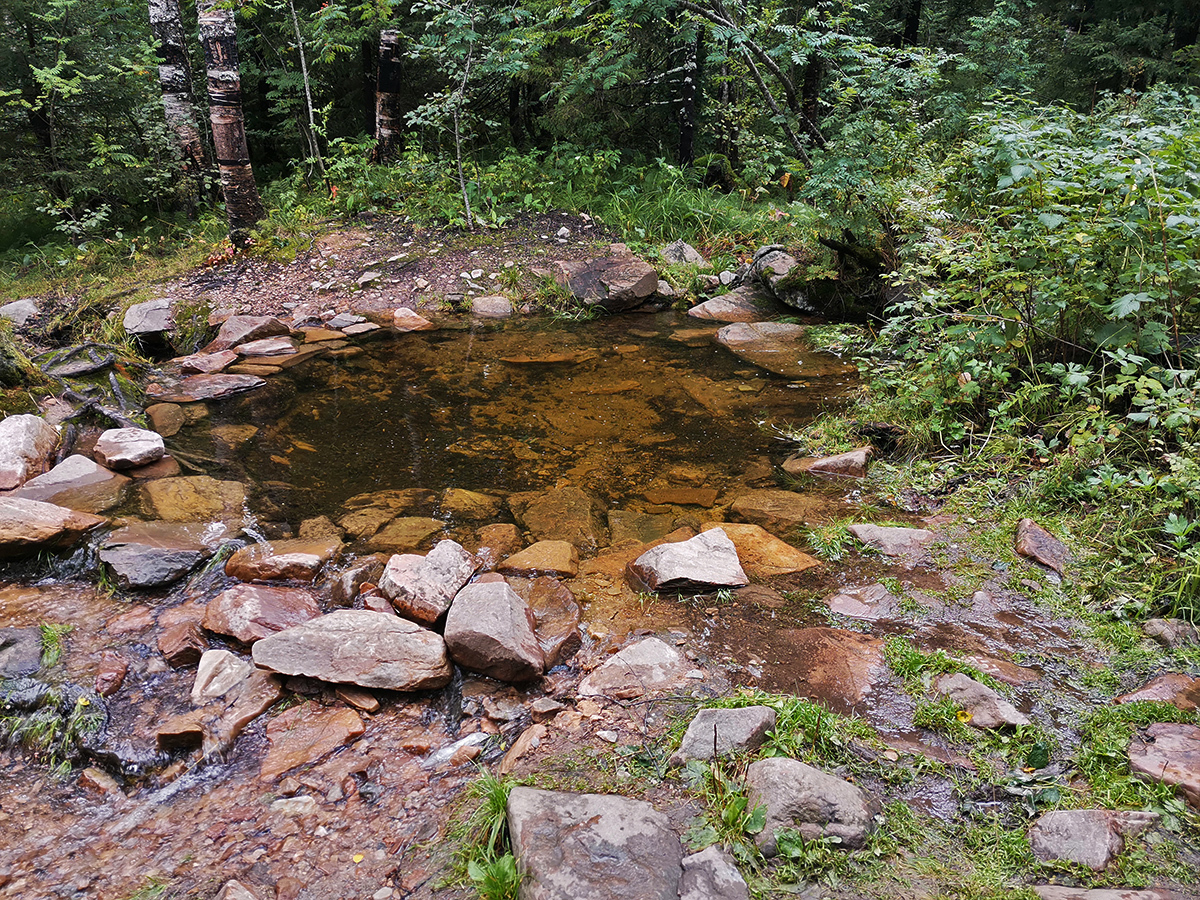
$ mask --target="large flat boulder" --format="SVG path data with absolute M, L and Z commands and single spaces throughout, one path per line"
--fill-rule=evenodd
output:
M 760 760 L 747 767 L 746 782 L 749 809 L 762 805 L 766 812 L 766 825 L 754 840 L 766 857 L 777 854 L 776 832 L 783 828 L 794 828 L 806 840 L 837 838 L 844 849 L 860 849 L 873 829 L 875 816 L 879 811 L 879 803 L 855 785 L 793 759 L 776 757 Z
M 148 482 L 141 487 L 142 506 L 150 517 L 170 522 L 195 522 L 200 521 L 241 522 L 245 511 L 245 489 L 240 483 L 232 481 L 220 481 L 204 475 L 163 478 Z
M 724 531 L 718 527 L 702 533 L 686 541 L 662 544 L 647 551 L 630 563 L 627 570 L 631 581 L 653 591 L 675 592 L 704 591 L 726 587 L 739 587 L 747 585 L 749 581 L 740 564 L 736 547 Z
M 455 541 L 445 540 L 440 542 L 424 556 L 413 554 L 392 555 L 379 581 L 379 590 L 391 601 L 399 614 L 423 625 L 431 626 L 440 620 L 449 608 L 454 597 L 469 581 L 480 566 L 480 561 Z
M 812 351 L 806 337 L 806 329 L 799 325 L 770 322 L 735 322 L 721 328 L 717 333 L 717 342 L 745 361 L 775 374 L 790 378 L 798 378 L 814 374 L 804 363 L 804 357 Z
M 1067 861 L 1098 871 L 1105 870 L 1125 848 L 1126 835 L 1135 835 L 1153 825 L 1159 818 L 1157 813 L 1137 811 L 1113 811 L 1101 809 L 1053 810 L 1042 815 L 1030 829 L 1029 835 L 1031 848 L 1035 857 L 1044 862 Z
M 125 332 L 130 335 L 155 334 L 173 331 L 174 325 L 172 303 L 170 298 L 160 297 L 130 306 L 125 312 L 122 322 Z
M 18 487 L 30 479 L 48 470 L 51 455 L 60 439 L 57 430 L 43 419 L 37 416 L 26 414 L 10 415 L 0 422 L 0 490 L 10 490 Z
M 252 643 L 320 616 L 320 609 L 311 592 L 301 589 L 245 584 L 235 586 L 224 591 L 207 604 L 203 621 L 204 628 L 217 633 L 227 635 L 247 644 Z
M 43 502 L 13 497 L 0 497 L 0 559 L 21 557 L 43 550 L 59 550 L 73 545 L 88 531 L 106 522 L 105 518 Z
M 573 794 L 515 786 L 508 795 L 507 818 L 515 857 L 525 877 L 520 887 L 520 900 L 678 900 L 683 850 L 667 816 L 655 810 L 649 803 L 617 795 Z
M 569 486 L 548 492 L 530 492 L 514 494 L 508 498 L 508 505 L 518 523 L 531 534 L 536 541 L 566 541 L 576 546 L 581 552 L 592 553 L 607 542 L 604 508 L 596 499 L 577 487 Z
M 568 541 L 539 541 L 508 557 L 496 566 L 497 571 L 506 574 L 526 577 L 544 575 L 571 578 L 577 574 L 579 562 L 578 548 Z
M 924 529 L 920 529 L 866 524 L 853 524 L 847 529 L 854 538 L 885 556 L 911 561 L 920 557 L 935 537 L 934 533 Z
M 827 502 L 811 495 L 776 489 L 762 489 L 749 491 L 735 498 L 730 508 L 731 518 L 757 525 L 774 534 L 786 534 L 802 527 L 820 523 L 828 518 L 829 510 Z
M 48 472 L 31 479 L 15 491 L 10 496 L 50 503 L 78 511 L 97 514 L 121 504 L 131 480 L 98 464 L 84 456 L 73 453 Z
M 523 599 L 504 582 L 470 584 L 458 592 L 447 614 L 444 635 L 449 655 L 459 665 L 504 681 L 521 682 L 540 676 L 545 668 L 545 658 L 535 632 L 533 617 Z
M 136 588 L 156 587 L 172 583 L 181 578 L 212 554 L 225 532 L 224 527 L 196 522 L 186 523 L 145 522 L 131 524 L 118 529 L 107 536 L 99 551 L 100 560 L 111 569 L 121 586 Z
M 368 688 L 402 691 L 430 690 L 445 687 L 453 674 L 443 639 L 435 633 L 394 615 L 363 610 L 340 610 L 259 640 L 254 646 L 253 655 L 256 665 L 284 674 L 302 675 L 330 682 L 353 684 Z

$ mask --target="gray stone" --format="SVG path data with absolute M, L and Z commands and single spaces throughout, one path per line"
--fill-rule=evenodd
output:
M 571 291 L 575 298 L 587 305 L 597 305 L 610 312 L 617 312 L 637 307 L 656 291 L 658 280 L 658 272 L 647 263 L 630 255 L 614 255 L 600 259 L 556 262 L 556 280 Z
M 0 497 L 0 559 L 13 558 L 32 554 L 44 549 L 54 550 L 66 548 L 74 544 L 88 531 L 106 522 L 105 518 L 43 502 L 12 497 Z
M 789 254 L 778 244 L 758 249 L 755 254 L 750 268 L 749 277 L 761 284 L 780 302 L 803 312 L 821 312 L 808 299 L 804 284 L 795 282 L 789 276 L 797 266 L 797 260 Z
M 121 470 L 149 464 L 161 458 L 165 452 L 163 437 L 156 432 L 137 428 L 109 429 L 102 433 L 95 446 L 94 453 L 98 462 L 112 469 Z
M 51 454 L 58 442 L 59 436 L 56 429 L 40 417 L 27 414 L 10 415 L 0 422 L 0 491 L 6 491 L 19 487 L 30 479 L 47 471 Z
M 40 628 L 0 628 L 0 679 L 18 678 L 31 675 L 37 672 L 41 666 L 42 645 Z
M 673 264 L 686 264 L 707 267 L 709 262 L 691 245 L 680 239 L 664 247 L 659 255 L 665 262 Z
M 490 295 L 471 299 L 471 310 L 474 316 L 484 318 L 507 318 L 513 314 L 513 307 L 511 301 L 506 297 L 499 295 Z
M 766 826 L 756 838 L 756 844 L 767 857 L 777 853 L 776 832 L 783 828 L 794 828 L 807 840 L 835 838 L 843 848 L 860 849 L 873 829 L 879 808 L 876 801 L 856 786 L 798 761 L 786 758 L 767 758 L 751 764 L 747 770 L 746 783 L 750 809 L 762 805 L 766 811 Z
M 123 317 L 123 326 L 126 333 L 133 335 L 169 332 L 174 328 L 172 309 L 172 301 L 168 298 L 156 298 L 148 301 L 130 306 Z
M 452 672 L 443 639 L 436 634 L 397 616 L 363 610 L 342 610 L 333 612 L 258 641 L 254 646 L 253 657 L 256 665 L 289 675 L 300 675 L 336 683 L 349 683 L 368 688 L 403 691 L 415 691 L 441 688 L 449 682 Z
M 705 761 L 761 746 L 776 722 L 776 711 L 764 706 L 750 706 L 736 709 L 703 709 L 697 712 L 689 725 L 679 748 L 671 757 L 671 764 L 681 765 L 690 760 L 700 760 Z
M 289 356 L 297 351 L 297 345 L 290 337 L 278 336 L 250 341 L 238 345 L 236 353 L 243 357 L 260 357 Z
M 638 582 L 652 591 L 678 592 L 703 591 L 715 588 L 746 586 L 749 581 L 739 562 L 736 547 L 724 531 L 717 527 L 702 533 L 686 541 L 662 544 L 647 551 L 629 564 L 627 571 Z
M 668 818 L 648 803 L 616 795 L 570 794 L 515 786 L 509 794 L 507 809 L 509 829 L 518 865 L 525 876 L 520 888 L 520 900 L 679 900 L 682 850 Z
M 1102 871 L 1125 849 L 1125 835 L 1137 834 L 1147 829 L 1159 819 L 1158 813 L 1131 811 L 1116 812 L 1100 809 L 1053 810 L 1043 814 L 1028 832 L 1034 857 L 1044 862 L 1067 861 L 1085 866 L 1095 871 Z
M 265 316 L 235 315 L 225 320 L 221 325 L 216 337 L 210 344 L 203 348 L 203 352 L 212 353 L 230 349 L 245 342 L 263 338 L 290 334 L 290 328 L 277 318 Z
M 445 614 L 457 594 L 468 582 L 480 566 L 480 561 L 453 540 L 440 541 L 426 556 L 411 554 L 395 555 L 390 558 L 379 581 L 379 589 L 393 604 L 400 615 L 425 625 L 433 625 Z
M 20 299 L 0 306 L 0 317 L 9 320 L 17 327 L 21 327 L 32 317 L 39 313 L 38 304 L 32 299 Z
M 585 553 L 591 553 L 607 543 L 607 531 L 604 525 L 604 509 L 598 501 L 577 487 L 569 486 L 549 492 L 530 492 L 511 495 L 508 499 L 508 505 L 519 524 L 532 534 L 535 540 L 561 540 L 570 542 Z
M 344 329 L 350 326 L 366 323 L 366 317 L 349 313 L 339 313 L 328 320 L 325 324 L 327 328 L 338 330 Z
M 536 636 L 533 617 L 524 600 L 504 582 L 470 584 L 458 592 L 447 614 L 444 635 L 448 652 L 453 660 L 464 667 L 504 681 L 523 682 L 541 675 L 545 667 L 545 658 Z
M 130 479 L 101 466 L 85 456 L 73 454 L 46 473 L 31 479 L 10 496 L 50 503 L 67 508 L 90 513 L 101 513 L 120 504 L 130 483 Z
M 928 530 L 898 527 L 889 527 L 870 524 L 849 525 L 848 530 L 856 540 L 886 556 L 905 558 L 911 560 L 921 555 L 925 549 L 934 539 L 934 534 Z
M 970 725 L 980 729 L 991 729 L 1009 726 L 1015 727 L 1029 724 L 1029 719 L 1017 710 L 997 692 L 961 673 L 939 675 L 933 682 L 935 689 L 971 713 Z
M 1200 642 L 1200 631 L 1191 623 L 1181 619 L 1152 618 L 1147 620 L 1143 625 L 1143 630 L 1145 634 L 1164 646 L 1171 648 L 1194 646 Z
M 581 696 L 602 696 L 614 699 L 633 699 L 649 692 L 673 689 L 684 683 L 687 674 L 692 668 L 689 662 L 674 648 L 657 638 L 650 637 L 642 640 L 618 652 L 587 676 L 580 684 L 578 692 Z
M 706 849 L 682 858 L 682 875 L 679 900 L 749 900 L 748 886 L 730 855 L 717 845 L 712 845 Z
M 109 534 L 99 550 L 100 560 L 112 570 L 123 587 L 144 588 L 168 585 L 181 578 L 211 554 L 226 532 L 222 526 L 199 523 L 146 522 L 128 525 Z

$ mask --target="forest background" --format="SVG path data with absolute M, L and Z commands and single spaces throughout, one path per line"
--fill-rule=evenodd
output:
M 900 434 L 908 496 L 970 496 L 979 504 L 1072 517 L 1065 527 L 1109 560 L 1087 597 L 1114 619 L 1200 610 L 1200 408 L 1197 381 L 1200 310 L 1200 7 L 1192 0 L 888 0 L 779 3 L 652 0 L 485 2 L 250 0 L 236 4 L 109 0 L 9 0 L 0 11 L 0 161 L 7 181 L 0 202 L 0 298 L 56 293 L 100 314 L 112 303 L 110 285 L 134 272 L 144 280 L 242 250 L 286 259 L 339 217 L 390 214 L 467 229 L 491 229 L 527 212 L 587 211 L 650 256 L 663 241 L 685 238 L 730 265 L 764 243 L 783 243 L 804 263 L 809 281 L 831 288 L 833 317 L 858 324 L 819 332 L 824 347 L 857 354 L 868 385 L 857 407 L 792 436 L 814 453 L 844 449 L 861 439 L 863 422 L 885 422 Z M 99 314 L 67 323 L 77 331 L 105 327 Z

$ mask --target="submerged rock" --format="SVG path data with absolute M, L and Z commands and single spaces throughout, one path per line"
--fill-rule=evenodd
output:
M 470 584 L 457 593 L 446 617 L 445 638 L 448 653 L 459 665 L 504 681 L 523 682 L 541 675 L 545 668 L 545 658 L 537 639 L 532 616 L 524 600 L 504 582 Z
M 417 549 L 428 542 L 431 538 L 442 533 L 445 528 L 445 523 L 439 520 L 425 517 L 395 517 L 367 540 L 367 545 L 370 550 L 389 552 L 397 552 Z
M 598 501 L 577 487 L 568 486 L 548 493 L 532 492 L 515 494 L 508 497 L 508 504 L 518 522 L 539 541 L 566 541 L 575 545 L 581 552 L 592 553 L 607 542 L 607 533 L 604 523 L 604 508 Z
M 365 610 L 342 610 L 333 612 L 265 638 L 254 645 L 253 655 L 256 665 L 289 675 L 302 675 L 326 681 L 355 684 L 362 687 L 401 691 L 415 691 L 441 688 L 449 682 L 452 672 L 442 637 L 414 623 L 393 615 Z
M 802 527 L 819 523 L 829 517 L 829 507 L 827 501 L 812 496 L 790 491 L 774 489 L 760 489 L 746 492 L 735 498 L 730 510 L 733 517 L 749 523 L 758 525 L 774 534 L 786 533 Z
M 580 696 L 601 696 L 617 699 L 630 699 L 639 697 L 646 693 L 677 688 L 684 682 L 691 665 L 677 650 L 659 639 L 651 637 L 640 641 L 621 650 L 588 675 L 580 684 L 578 691 Z
M 354 710 L 344 707 L 322 707 L 313 703 L 306 703 L 287 710 L 269 721 L 266 731 L 269 748 L 261 766 L 260 779 L 267 781 L 273 780 L 288 771 L 304 764 L 315 762 L 361 735 L 365 729 L 362 719 Z
M 740 564 L 736 547 L 724 531 L 717 527 L 682 542 L 662 544 L 647 551 L 629 564 L 628 571 L 634 581 L 653 591 L 673 592 L 702 591 L 724 587 L 739 587 L 750 583 Z
M 508 796 L 507 817 L 515 858 L 526 876 L 520 895 L 527 900 L 679 900 L 682 850 L 668 817 L 645 802 L 616 795 L 573 794 L 515 786 Z
M 799 325 L 768 322 L 735 322 L 720 329 L 717 333 L 717 342 L 745 361 L 771 372 L 789 378 L 798 378 L 814 374 L 804 363 L 804 356 L 812 350 L 806 339 L 806 328 Z
M 141 487 L 143 507 L 150 516 L 169 522 L 199 522 L 204 521 L 241 522 L 245 511 L 245 489 L 240 483 L 232 481 L 219 481 L 207 475 L 163 478 L 146 483 Z
M 783 758 L 767 758 L 751 764 L 745 773 L 749 809 L 761 805 L 766 808 L 766 825 L 754 841 L 766 857 L 777 854 L 776 830 L 794 827 L 806 841 L 821 838 L 837 838 L 840 846 L 847 849 L 861 849 L 874 827 L 874 817 L 879 811 L 878 803 L 855 785 L 793 759 Z

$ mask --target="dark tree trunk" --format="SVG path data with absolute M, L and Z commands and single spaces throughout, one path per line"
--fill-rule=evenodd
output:
M 197 125 L 189 57 L 186 49 L 179 0 L 147 0 L 151 35 L 158 42 L 161 61 L 158 68 L 163 100 L 165 119 L 175 137 L 189 193 L 188 206 L 194 208 L 194 198 L 199 195 L 199 182 L 206 163 L 204 147 Z
M 37 43 L 37 39 L 31 26 L 25 25 L 25 34 L 28 47 L 28 55 L 24 62 L 24 76 L 22 80 L 22 93 L 30 129 L 34 136 L 38 149 L 51 173 L 46 185 L 52 196 L 59 200 L 66 200 L 69 192 L 66 182 L 59 172 L 52 110 L 40 96 L 31 70 Z
M 376 67 L 378 55 L 376 51 L 374 40 L 364 39 L 360 41 L 361 97 L 360 103 L 363 127 L 364 133 L 375 134 L 375 93 L 377 77 Z
M 508 114 L 511 142 L 518 151 L 525 151 L 527 144 L 527 140 L 523 110 L 521 83 L 514 78 L 509 80 L 508 89 Z
M 825 64 L 822 58 L 815 54 L 809 58 L 805 67 L 802 92 L 801 116 L 804 130 L 816 147 L 824 147 L 826 142 L 820 130 L 820 114 L 819 97 L 825 70 Z
M 1174 50 L 1177 52 L 1195 44 L 1200 36 L 1200 9 L 1193 4 L 1188 8 L 1183 8 L 1177 11 L 1174 26 Z
M 400 94 L 403 88 L 403 54 L 400 31 L 384 30 L 380 36 L 375 114 L 376 161 L 384 162 L 394 157 L 400 145 L 403 135 L 402 127 L 403 123 L 400 111 Z
M 253 174 L 247 145 L 239 74 L 235 23 L 232 10 L 216 8 L 213 0 L 200 0 L 199 29 L 207 66 L 207 82 L 214 144 L 230 229 L 230 238 L 235 245 L 245 247 L 249 241 L 249 232 L 263 216 L 263 209 Z
M 919 40 L 922 9 L 922 0 L 903 0 L 898 11 L 903 25 L 901 40 L 901 46 L 916 46 Z
M 703 50 L 704 26 L 697 25 L 695 40 L 687 45 L 680 94 L 679 123 L 679 164 L 683 167 L 690 167 L 695 161 L 695 131 L 700 88 L 700 72 Z

